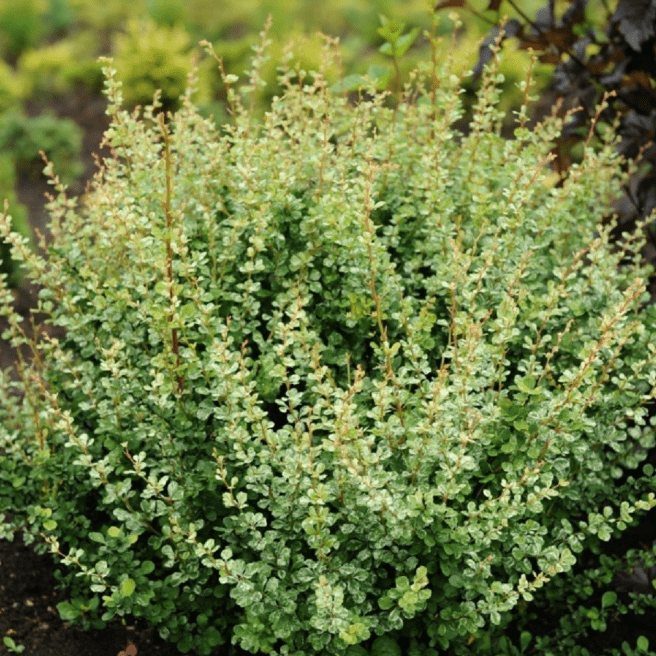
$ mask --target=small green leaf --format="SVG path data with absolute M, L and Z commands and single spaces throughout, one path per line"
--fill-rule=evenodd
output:
M 519 377 L 519 376 L 515 378 L 515 383 L 518 389 L 522 392 L 526 394 L 531 394 L 535 393 L 536 379 L 532 375 L 528 375 L 523 377 Z
M 180 307 L 179 312 L 179 316 L 183 321 L 188 319 L 192 317 L 197 311 L 196 304 L 192 302 L 188 302 Z
M 389 19 L 383 15 L 379 15 L 381 23 L 381 27 L 377 29 L 377 33 L 389 43 L 383 45 L 395 44 L 405 28 L 405 24 L 394 21 Z M 380 50 L 382 51 L 382 46 Z
M 506 397 L 504 397 L 499 400 L 499 408 L 502 415 L 509 418 L 515 418 L 523 413 L 523 407 L 514 403 Z
M 377 637 L 374 641 L 371 648 L 371 656 L 401 656 L 402 652 L 397 642 L 392 638 L 385 636 Z
M 410 585 L 409 580 L 406 576 L 403 576 L 396 578 L 395 585 L 396 583 L 396 588 L 401 591 L 405 591 L 405 590 L 409 589 Z
M 606 525 L 604 525 L 599 528 L 598 533 L 598 537 L 603 541 L 608 541 L 610 540 L 612 536 L 612 532 L 610 528 Z
M 8 650 L 13 653 L 22 653 L 25 649 L 25 645 L 16 645 L 15 641 L 9 636 L 4 636 L 3 641 Z
M 602 599 L 602 609 L 611 606 L 616 602 L 617 598 L 617 594 L 613 591 L 608 591 L 603 594 Z
M 637 642 L 637 649 L 642 652 L 647 653 L 649 649 L 649 639 L 646 637 L 642 635 L 638 637 Z
M 526 651 L 532 639 L 532 634 L 527 631 L 523 631 L 520 635 L 520 648 L 522 653 Z
M 187 635 L 183 638 L 177 642 L 177 647 L 180 652 L 184 653 L 189 652 L 193 645 L 193 638 L 189 635 Z
M 126 596 L 130 596 L 134 592 L 136 585 L 134 579 L 128 578 L 120 584 L 120 591 Z
M 395 53 L 397 57 L 402 57 L 412 45 L 415 41 L 419 33 L 419 28 L 415 28 L 408 33 L 401 36 L 397 41 L 395 45 Z
M 43 525 L 45 529 L 50 531 L 55 529 L 57 526 L 57 522 L 54 520 L 46 520 Z
M 360 645 L 351 645 L 346 651 L 345 656 L 369 656 L 369 652 L 365 648 Z
M 107 533 L 110 537 L 114 538 L 118 538 L 121 534 L 121 529 L 115 526 L 112 526 L 108 528 Z
M 367 70 L 366 76 L 373 81 L 376 89 L 381 90 L 385 89 L 391 77 L 392 73 L 391 69 L 385 66 L 375 65 L 371 65 Z
M 393 600 L 388 596 L 384 596 L 378 600 L 378 604 L 381 609 L 383 610 L 387 610 L 391 608 L 394 604 Z
M 347 629 L 340 632 L 339 636 L 347 645 L 355 645 L 370 637 L 370 633 L 366 628 L 364 624 L 360 622 L 355 622 L 348 627 Z
M 145 561 L 141 564 L 140 568 L 140 572 L 145 575 L 149 574 L 153 572 L 155 568 L 155 564 L 151 561 Z
M 74 620 L 82 614 L 80 610 L 68 602 L 64 601 L 57 604 L 57 609 L 59 613 L 60 617 L 63 621 L 67 621 Z
M 207 629 L 205 633 L 204 639 L 207 644 L 211 647 L 215 647 L 219 645 L 221 641 L 221 636 L 220 632 L 216 628 L 212 626 Z
M 501 452 L 506 453 L 514 453 L 517 448 L 517 438 L 515 434 L 511 434 L 509 438 L 502 443 L 500 448 Z M 528 428 L 528 424 L 523 421 L 515 421 L 513 425 L 515 429 L 520 430 L 525 430 Z M 522 428 L 521 424 L 525 424 Z

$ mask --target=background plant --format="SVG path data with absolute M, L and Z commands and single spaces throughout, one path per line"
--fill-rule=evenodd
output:
M 11 61 L 15 61 L 22 51 L 38 42 L 39 38 L 43 35 L 43 27 L 41 20 L 45 3 L 39 0 L 27 0 L 23 2 L 19 0 L 6 0 L 0 10 L 0 53 Z
M 62 177 L 68 182 L 80 176 L 82 168 L 79 158 L 82 140 L 82 131 L 72 120 L 59 118 L 49 112 L 35 117 L 29 117 L 19 111 L 10 111 L 0 116 L 0 147 L 11 153 L 20 174 L 36 176 L 40 175 L 43 167 L 40 151 L 44 152 L 61 170 Z
M 135 20 L 129 23 L 125 32 L 119 32 L 114 35 L 112 51 L 115 55 L 116 67 L 125 88 L 124 99 L 129 106 L 142 105 L 151 101 L 154 93 L 159 89 L 161 101 L 166 109 L 175 109 L 186 88 L 191 56 L 191 38 L 185 30 L 178 26 L 159 26 L 151 20 L 145 19 Z M 207 66 L 205 64 L 203 73 L 199 80 L 197 103 L 208 102 L 209 83 Z
M 127 614 L 145 618 L 183 650 L 207 654 L 228 640 L 243 650 L 301 654 L 393 651 L 414 654 L 462 651 L 484 631 L 505 631 L 519 605 L 575 564 L 583 550 L 620 533 L 655 503 L 653 471 L 620 480 L 654 441 L 645 406 L 656 393 L 654 310 L 646 304 L 645 280 L 651 271 L 640 262 L 641 237 L 635 234 L 614 250 L 598 213 L 622 187 L 621 165 L 611 133 L 576 166 L 561 188 L 548 184 L 549 152 L 563 122 L 555 116 L 530 132 L 526 105 L 518 114 L 514 141 L 502 140 L 498 59 L 485 72 L 470 133 L 460 140 L 450 126 L 462 116 L 460 77 L 434 60 L 420 65 L 392 109 L 372 82 L 356 105 L 331 90 L 323 70 L 306 74 L 287 57 L 278 80 L 284 91 L 260 123 L 248 106 L 262 84 L 263 49 L 258 51 L 246 86 L 224 74 L 233 122 L 222 132 L 198 114 L 188 95 L 176 115 L 164 117 L 156 100 L 141 119 L 121 108 L 121 87 L 107 68 L 111 126 L 106 136 L 114 151 L 83 204 L 68 197 L 56 177 L 47 259 L 28 251 L 3 217 L 2 228 L 31 279 L 41 286 L 38 309 L 61 336 L 28 339 L 4 289 L 3 308 L 12 345 L 30 345 L 35 357 L 19 362 L 20 381 L 0 380 L 0 503 L 5 537 L 19 530 L 72 569 L 61 577 L 72 598 L 59 612 L 87 627 Z M 327 39 L 325 71 L 337 55 Z
M 12 653 L 22 653 L 25 648 L 23 645 L 17 645 L 13 639 L 9 636 L 3 636 L 3 642 L 8 651 Z
M 532 49 L 537 52 L 542 63 L 553 67 L 553 79 L 548 90 L 553 96 L 563 100 L 562 113 L 574 108 L 556 144 L 554 166 L 561 176 L 565 176 L 572 162 L 578 160 L 591 131 L 594 139 L 618 119 L 617 132 L 621 137 L 617 148 L 629 159 L 640 158 L 640 166 L 625 186 L 616 206 L 620 214 L 618 235 L 651 214 L 656 205 L 654 162 L 656 155 L 654 136 L 656 132 L 656 61 L 654 53 L 656 2 L 650 1 L 639 3 L 622 0 L 610 3 L 600 3 L 593 0 L 578 0 L 561 4 L 549 2 L 536 13 L 528 12 L 512 22 L 505 35 L 521 49 Z M 596 120 L 596 108 L 603 95 L 613 93 L 600 118 Z M 492 0 L 488 6 L 504 10 L 515 4 Z M 489 55 L 487 48 L 482 48 L 479 68 Z M 460 0 L 449 4 L 467 7 L 470 3 Z M 492 43 L 498 31 L 495 27 L 487 40 Z M 654 231 L 650 230 L 650 240 L 653 251 Z
M 25 88 L 22 94 L 33 102 L 39 101 L 46 102 L 74 91 L 84 91 L 88 93 L 99 93 L 102 89 L 102 79 L 101 68 L 96 59 L 98 37 L 89 31 L 81 31 L 67 38 L 63 38 L 53 43 L 26 50 L 17 61 L 17 72 Z

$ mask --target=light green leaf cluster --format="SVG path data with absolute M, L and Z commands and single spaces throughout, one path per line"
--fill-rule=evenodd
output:
M 125 31 L 115 33 L 112 43 L 112 52 L 119 77 L 123 84 L 125 101 L 129 106 L 142 105 L 151 101 L 154 93 L 159 89 L 163 103 L 169 109 L 176 108 L 178 99 L 185 92 L 191 56 L 191 37 L 180 25 L 168 26 L 157 25 L 151 18 L 141 18 L 128 21 Z M 196 100 L 200 103 L 207 102 L 210 96 L 208 61 L 207 59 L 200 74 Z
M 520 121 L 515 141 L 500 138 L 496 59 L 486 74 L 470 131 L 464 136 L 449 127 L 461 116 L 460 79 L 446 67 L 423 66 L 402 91 L 402 102 L 391 110 L 376 90 L 355 105 L 331 89 L 324 76 L 284 66 L 279 77 L 284 91 L 260 123 L 234 87 L 229 94 L 233 121 L 223 132 L 199 116 L 187 94 L 175 116 L 158 115 L 156 102 L 139 117 L 122 110 L 119 84 L 107 69 L 111 127 L 106 135 L 113 152 L 83 203 L 67 198 L 57 179 L 47 259 L 33 253 L 0 222 L 30 277 L 42 286 L 39 303 L 48 330 L 32 344 L 34 357 L 21 363 L 18 383 L 3 375 L 0 406 L 1 512 L 14 512 L 4 529 L 24 529 L 27 539 L 46 543 L 71 570 L 65 581 L 79 599 L 102 593 L 101 621 L 132 613 L 158 627 L 160 635 L 204 655 L 228 639 L 253 652 L 346 654 L 361 643 L 386 653 L 405 636 L 427 647 L 457 652 L 483 627 L 503 627 L 513 609 L 574 564 L 582 548 L 625 528 L 637 514 L 654 506 L 653 476 L 636 477 L 619 498 L 615 479 L 641 459 L 654 438 L 644 407 L 656 395 L 654 313 L 647 303 L 638 235 L 613 248 L 601 213 L 623 183 L 612 141 L 587 155 L 560 187 L 547 184 L 550 141 L 560 126 L 554 117 L 530 133 Z M 28 341 L 3 289 L 6 337 L 19 347 Z M 84 604 L 68 615 L 93 616 L 96 606 Z M 261 81 L 256 68 L 248 83 L 252 91 Z
M 65 94 L 74 84 L 84 84 L 94 89 L 102 89 L 102 78 L 100 66 L 93 54 L 97 46 L 98 37 L 90 32 L 80 32 L 80 33 L 41 47 L 28 49 L 19 58 L 17 67 L 24 87 L 23 97 L 47 98 L 53 94 Z

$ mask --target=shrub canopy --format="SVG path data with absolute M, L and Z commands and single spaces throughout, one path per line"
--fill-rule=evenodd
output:
M 72 568 L 63 579 L 73 599 L 59 611 L 89 627 L 126 613 L 145 618 L 182 649 L 205 654 L 228 639 L 245 650 L 291 654 L 342 654 L 377 637 L 406 642 L 419 654 L 431 648 L 462 650 L 480 630 L 508 624 L 511 611 L 552 577 L 571 568 L 583 548 L 624 529 L 637 512 L 656 505 L 650 476 L 625 477 L 653 440 L 644 405 L 654 397 L 654 316 L 646 297 L 639 235 L 613 249 L 601 214 L 622 184 L 612 136 L 554 187 L 547 156 L 561 122 L 553 118 L 529 132 L 526 105 L 520 113 L 514 141 L 500 138 L 496 57 L 485 74 L 470 132 L 465 137 L 449 127 L 461 116 L 460 84 L 447 66 L 422 65 L 393 106 L 371 86 L 356 103 L 329 89 L 322 74 L 282 67 L 284 92 L 259 123 L 226 75 L 234 121 L 223 131 L 198 115 L 187 93 L 180 111 L 165 118 L 155 102 L 141 117 L 121 110 L 120 86 L 108 68 L 107 90 L 113 122 L 105 137 L 113 149 L 85 200 L 68 199 L 62 186 L 50 205 L 52 237 L 45 260 L 11 237 L 31 279 L 42 286 L 39 303 L 47 328 L 32 343 L 34 358 L 20 361 L 18 383 L 5 376 L 0 402 L 0 504 L 7 536 L 19 529 Z M 5 336 L 18 346 L 27 340 L 4 290 Z M 259 86 L 258 57 L 245 94 Z

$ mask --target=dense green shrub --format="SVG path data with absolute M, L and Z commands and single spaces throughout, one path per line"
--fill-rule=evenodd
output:
M 82 174 L 83 167 L 79 157 L 82 144 L 82 129 L 70 119 L 58 117 L 51 113 L 46 113 L 31 118 L 20 111 L 10 111 L 0 116 L 0 148 L 10 153 L 14 159 L 19 173 L 24 175 L 37 176 L 41 174 L 43 167 L 40 151 L 44 152 L 51 161 L 55 162 L 63 179 L 70 182 Z
M 547 154 L 562 122 L 553 118 L 531 133 L 523 108 L 513 142 L 501 139 L 497 59 L 486 72 L 470 132 L 464 138 L 449 127 L 461 115 L 460 80 L 446 65 L 423 64 L 393 109 L 373 87 L 354 107 L 342 93 L 332 93 L 321 72 L 307 75 L 285 64 L 279 81 L 285 90 L 261 123 L 253 119 L 246 96 L 260 86 L 258 54 L 248 89 L 233 90 L 234 76 L 225 76 L 234 122 L 222 132 L 198 115 L 187 96 L 179 112 L 165 119 L 155 102 L 140 119 L 122 109 L 120 87 L 108 71 L 111 157 L 82 204 L 61 192 L 49 205 L 53 238 L 45 260 L 13 241 L 30 277 L 42 286 L 38 308 L 61 335 L 44 330 L 15 385 L 5 376 L 0 402 L 0 504 L 6 537 L 19 530 L 71 569 L 62 579 L 72 598 L 59 606 L 62 616 L 88 627 L 128 614 L 144 618 L 182 649 L 204 654 L 228 640 L 247 650 L 285 654 L 408 653 L 461 653 L 482 628 L 507 627 L 516 606 L 573 564 L 583 549 L 622 531 L 643 510 L 656 505 L 650 471 L 620 484 L 617 476 L 636 466 L 653 440 L 644 405 L 656 395 L 654 312 L 647 302 L 637 236 L 615 251 L 598 220 L 622 182 L 612 138 L 585 157 L 559 189 L 548 185 Z M 27 340 L 5 292 L 6 336 L 17 346 Z M 327 45 L 323 60 L 327 69 L 335 52 Z
M 13 62 L 28 48 L 36 46 L 41 40 L 62 34 L 74 22 L 71 8 L 67 0 L 3 0 L 0 4 L 0 58 L 7 58 Z
M 76 18 L 74 10 L 70 0 L 49 0 L 47 10 L 44 17 L 48 33 L 57 37 L 61 36 L 75 24 Z
M 0 56 L 14 60 L 28 47 L 35 45 L 44 32 L 43 17 L 46 7 L 45 0 L 5 0 L 0 7 Z

